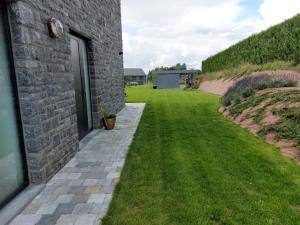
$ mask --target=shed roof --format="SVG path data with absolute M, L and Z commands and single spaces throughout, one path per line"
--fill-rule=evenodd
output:
M 163 74 L 170 74 L 179 75 L 183 75 L 196 74 L 200 72 L 199 70 L 166 70 L 164 71 L 156 71 L 155 73 L 160 75 Z
M 145 71 L 144 73 L 143 69 L 139 68 L 125 68 L 124 71 L 124 76 L 146 76 Z

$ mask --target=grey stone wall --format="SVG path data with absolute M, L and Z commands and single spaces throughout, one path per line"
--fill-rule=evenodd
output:
M 123 72 L 123 58 L 119 53 L 122 49 L 120 0 L 19 0 L 8 5 L 16 73 L 21 109 L 29 174 L 31 183 L 42 183 L 47 181 L 71 159 L 78 150 L 78 139 L 75 97 L 75 91 L 73 87 L 73 80 L 69 31 L 77 32 L 91 40 L 87 43 L 88 49 L 89 73 L 90 77 L 94 128 L 98 128 L 102 126 L 100 119 L 100 108 L 102 107 L 111 112 L 116 113 L 124 107 Z M 48 33 L 47 22 L 49 17 L 54 17 L 62 21 L 65 31 L 64 35 L 57 39 L 51 39 Z

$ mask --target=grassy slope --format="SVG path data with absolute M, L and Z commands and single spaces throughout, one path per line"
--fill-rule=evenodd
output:
M 241 114 L 244 110 L 255 107 L 264 101 L 269 99 L 269 102 L 262 107 L 254 111 L 252 109 L 245 117 L 253 118 L 255 122 L 261 126 L 262 128 L 259 133 L 265 135 L 270 132 L 276 132 L 279 139 L 288 139 L 294 141 L 297 146 L 300 146 L 300 107 L 291 107 L 292 103 L 300 103 L 300 90 L 277 90 L 273 89 L 267 93 L 260 95 L 252 96 L 243 100 L 241 103 L 232 106 L 229 110 L 232 117 L 235 117 Z M 271 114 L 281 117 L 279 121 L 273 124 L 267 125 L 267 126 L 261 123 L 265 115 L 269 110 Z M 274 106 L 279 103 L 285 106 L 281 109 L 278 109 Z
M 241 65 L 230 69 L 225 69 L 220 71 L 208 73 L 203 74 L 202 77 L 201 81 L 215 80 L 218 79 L 233 79 L 238 78 L 244 75 L 250 75 L 255 72 L 263 71 L 267 71 L 272 70 L 270 71 L 279 70 L 289 70 L 297 72 L 300 72 L 300 65 L 294 65 L 294 63 L 292 62 L 276 61 L 274 62 L 268 63 L 260 65 L 246 64 Z
M 209 94 L 192 91 L 168 90 L 153 90 L 148 87 L 133 87 L 128 90 L 128 102 L 143 102 L 147 103 L 141 122 L 130 149 L 125 167 L 122 173 L 121 181 L 118 185 L 109 211 L 103 222 L 104 225 L 159 225 L 238 224 L 281 224 L 300 224 L 300 209 L 294 206 L 300 205 L 300 168 L 289 160 L 285 158 L 273 147 L 256 138 L 247 131 L 227 120 L 217 113 L 218 97 Z

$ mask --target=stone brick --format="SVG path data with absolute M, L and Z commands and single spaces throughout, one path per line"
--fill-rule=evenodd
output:
M 21 1 L 19 1 L 13 4 L 12 3 L 11 11 L 13 14 L 12 20 L 18 23 L 26 25 L 34 25 L 34 17 L 33 13 L 31 9 L 28 5 Z
M 58 146 L 61 142 L 60 140 L 60 136 L 58 135 L 57 135 L 53 137 L 53 145 L 54 147 Z
M 23 44 L 30 43 L 30 36 L 28 28 L 20 26 L 15 26 L 11 29 L 13 29 L 15 34 L 13 38 L 13 41 L 18 44 Z

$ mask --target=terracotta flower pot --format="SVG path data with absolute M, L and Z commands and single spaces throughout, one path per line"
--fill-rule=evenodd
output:
M 104 124 L 106 129 L 109 130 L 113 130 L 115 128 L 116 118 L 104 118 Z

